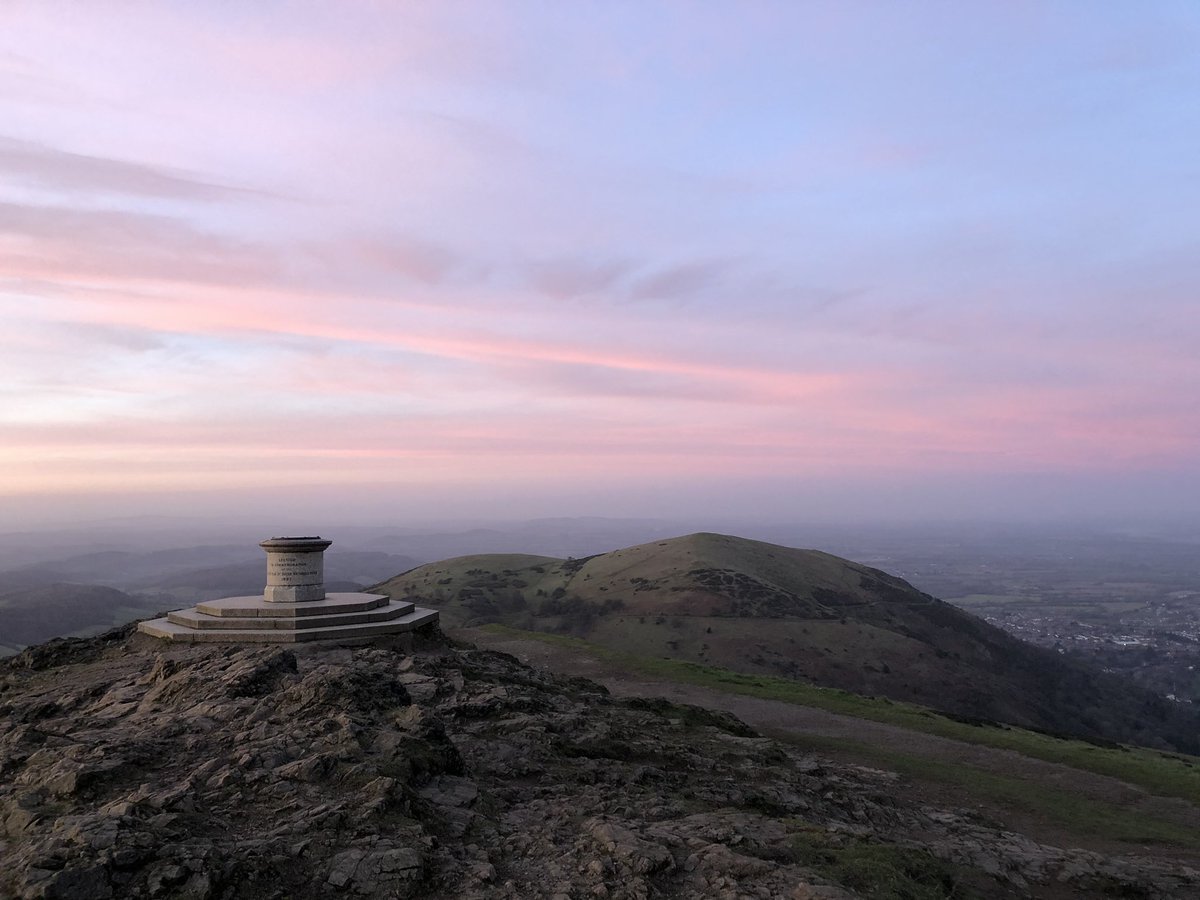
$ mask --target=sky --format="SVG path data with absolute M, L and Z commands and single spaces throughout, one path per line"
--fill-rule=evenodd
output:
M 1196 512 L 1200 448 L 1200 4 L 1185 2 L 585 2 L 13 2 L 0 4 L 0 527 L 95 516 L 234 512 L 402 522 L 409 516 L 601 515 L 890 520 L 934 518 L 1155 518 Z

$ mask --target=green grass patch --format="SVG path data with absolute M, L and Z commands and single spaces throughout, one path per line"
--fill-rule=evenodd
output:
M 922 850 L 880 843 L 864 838 L 832 832 L 819 827 L 803 825 L 791 835 L 791 851 L 794 861 L 845 887 L 873 900 L 945 900 L 950 897 L 965 900 L 979 895 L 964 888 L 953 866 Z
M 864 741 L 776 730 L 767 733 L 802 749 L 851 759 L 857 762 L 891 770 L 917 781 L 931 782 L 952 787 L 975 799 L 1039 817 L 1077 833 L 1123 842 L 1139 844 L 1149 843 L 1195 849 L 1200 848 L 1200 836 L 1194 828 L 1114 804 L 1083 797 L 1075 792 L 1032 780 L 998 773 L 965 763 L 932 759 L 923 755 L 907 753 Z
M 930 709 L 913 704 L 861 696 L 843 690 L 821 687 L 781 677 L 747 674 L 686 661 L 640 656 L 604 647 L 579 638 L 516 629 L 500 625 L 488 625 L 486 631 L 531 639 L 585 653 L 646 675 L 764 699 L 780 701 L 889 724 L 924 733 L 1005 750 L 1122 780 L 1162 796 L 1177 797 L 1200 806 L 1200 758 L 1179 754 L 1169 754 L 1138 747 L 1118 749 L 1103 748 L 1077 740 L 1058 738 L 1009 726 L 973 725 L 953 720 Z

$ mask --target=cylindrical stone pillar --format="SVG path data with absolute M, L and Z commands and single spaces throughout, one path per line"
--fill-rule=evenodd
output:
M 323 552 L 333 542 L 316 537 L 280 537 L 261 541 L 260 546 L 267 552 L 267 583 L 264 593 L 264 600 L 272 602 L 286 602 L 290 603 L 320 600 L 326 597 L 323 580 Z

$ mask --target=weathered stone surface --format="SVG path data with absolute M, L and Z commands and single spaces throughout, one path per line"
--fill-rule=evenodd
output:
M 929 861 L 981 896 L 1095 897 L 1118 888 L 1130 896 L 1170 899 L 1198 894 L 1200 875 L 1181 864 L 1044 846 L 1015 833 L 995 831 L 966 812 L 909 806 L 889 794 L 895 774 L 828 763 L 759 736 L 728 715 L 656 701 L 618 700 L 584 679 L 558 680 L 504 655 L 428 642 L 407 653 L 394 646 L 289 648 L 161 645 L 127 631 L 0 663 L 0 897 L 41 900 L 338 898 L 788 898 L 836 900 L 861 895 L 814 861 L 860 845 Z
M 317 537 L 284 537 L 265 540 L 259 544 L 267 552 L 267 581 L 263 597 L 267 602 L 299 603 L 322 600 L 325 596 L 323 572 L 323 553 L 333 542 Z
M 439 614 L 436 610 L 415 607 L 410 601 L 390 601 L 384 596 L 362 593 L 335 593 L 307 603 L 272 602 L 259 597 L 228 598 L 170 612 L 164 617 L 143 621 L 137 626 L 142 633 L 174 643 L 292 644 L 309 641 L 375 637 L 409 632 L 437 622 Z

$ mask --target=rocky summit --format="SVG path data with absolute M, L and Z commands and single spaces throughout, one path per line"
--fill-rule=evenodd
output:
M 101 900 L 109 898 L 592 898 L 1091 897 L 1107 895 L 1172 898 L 1200 895 L 1200 874 L 1181 864 L 1044 846 L 1015 833 L 992 830 L 966 810 L 929 808 L 897 800 L 892 773 L 833 764 L 758 735 L 732 716 L 656 700 L 613 698 L 592 681 L 560 679 L 499 653 L 454 645 L 431 628 L 364 646 L 168 646 L 125 629 L 91 640 L 58 641 L 28 649 L 0 667 L 0 897 Z

